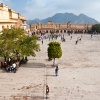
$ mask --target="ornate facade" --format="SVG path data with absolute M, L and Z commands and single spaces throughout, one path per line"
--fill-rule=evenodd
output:
M 0 5 L 0 32 L 5 28 L 17 27 L 16 28 L 20 27 L 24 29 L 26 29 L 26 18 L 21 15 L 20 14 L 15 12 L 15 11 L 11 9 L 6 5 L 5 6 L 2 2 Z
M 40 32 L 48 32 L 46 33 L 54 32 L 61 33 L 74 32 L 76 33 L 79 32 L 83 33 L 86 32 L 91 29 L 92 25 L 93 24 L 71 24 L 70 22 L 62 24 L 56 24 L 51 21 L 47 21 L 49 22 L 46 24 L 40 23 L 36 24 L 32 24 L 30 25 L 30 29 L 31 31 Z

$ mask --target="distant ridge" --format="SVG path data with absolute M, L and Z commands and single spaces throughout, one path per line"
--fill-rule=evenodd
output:
M 55 23 L 66 23 L 70 21 L 71 23 L 76 24 L 99 24 L 100 22 L 99 22 L 96 20 L 92 18 L 87 16 L 88 15 L 82 14 L 78 15 L 78 16 L 72 13 L 56 13 L 54 16 L 46 18 L 41 20 L 37 18 L 33 20 L 27 20 L 27 24 L 36 24 L 40 22 L 41 23 L 47 23 L 49 19 L 50 20 L 53 21 Z

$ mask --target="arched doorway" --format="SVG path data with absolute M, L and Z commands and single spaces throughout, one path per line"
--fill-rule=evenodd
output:
M 46 33 L 48 33 L 48 30 L 46 30 Z
M 64 33 L 66 33 L 66 30 L 64 30 Z

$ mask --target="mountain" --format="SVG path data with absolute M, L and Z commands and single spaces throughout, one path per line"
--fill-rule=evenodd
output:
M 99 22 L 94 19 L 83 14 L 79 14 L 81 15 L 78 15 L 76 19 L 72 20 L 72 23 L 76 23 L 77 25 L 77 23 L 88 24 L 99 24 Z
M 46 18 L 47 19 L 41 19 L 43 20 L 37 19 L 31 20 L 27 20 L 27 24 L 36 24 L 40 22 L 41 23 L 47 23 L 49 21 L 53 21 L 55 23 L 65 23 L 70 21 L 72 24 L 99 24 L 99 22 L 92 18 L 87 16 L 88 15 L 82 14 L 78 15 L 78 16 L 72 13 L 56 13 L 54 16 Z
M 41 20 L 37 18 L 33 20 L 27 20 L 26 23 L 28 24 L 32 24 L 30 23 L 35 24 L 36 24 L 40 22 L 41 22 Z

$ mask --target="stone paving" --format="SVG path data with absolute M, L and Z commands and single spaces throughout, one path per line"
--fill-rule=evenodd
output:
M 2 72 L 2 70 L 0 70 L 0 100 L 46 100 L 45 90 L 46 83 L 47 85 L 48 83 L 50 90 L 50 92 L 48 96 L 49 97 L 47 100 L 100 100 L 100 62 L 100 35 L 93 35 L 92 39 L 91 36 L 86 34 L 82 35 L 82 39 L 83 40 L 79 41 L 77 45 L 75 45 L 76 38 L 81 36 L 80 34 L 74 34 L 71 36 L 73 36 L 72 40 L 70 40 L 70 36 L 66 35 L 65 36 L 66 42 L 62 42 L 61 41 L 59 37 L 57 41 L 61 42 L 61 44 L 63 53 L 62 57 L 60 59 L 56 59 L 56 63 L 58 64 L 59 68 L 59 76 L 55 77 L 55 69 L 56 68 L 52 67 L 53 61 L 48 61 L 47 53 L 47 49 L 49 41 L 48 39 L 44 40 L 44 44 L 42 45 L 41 41 L 38 41 L 41 47 L 41 51 L 36 53 L 36 58 L 32 57 L 28 57 L 29 60 L 27 64 L 23 65 L 18 69 L 17 73 L 10 73 Z

